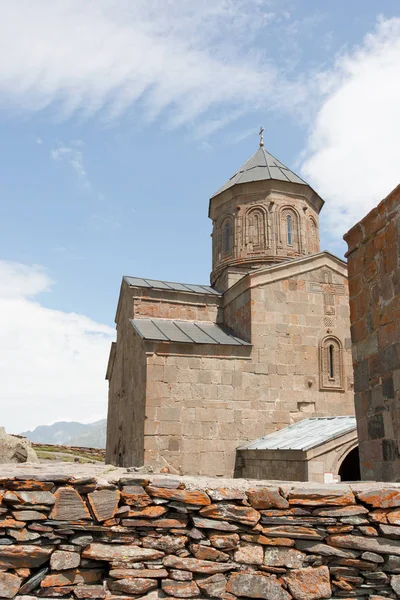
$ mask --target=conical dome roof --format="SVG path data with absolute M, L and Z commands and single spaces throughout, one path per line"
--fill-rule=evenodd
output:
M 304 185 L 309 185 L 272 155 L 261 146 L 245 164 L 211 197 L 213 198 L 224 191 L 237 184 L 247 183 L 255 181 L 276 180 Z

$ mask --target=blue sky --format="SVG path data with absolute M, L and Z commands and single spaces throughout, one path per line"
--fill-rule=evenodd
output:
M 1 361 L 5 383 L 0 400 L 3 405 L 13 403 L 4 424 L 14 431 L 60 419 L 90 420 L 106 414 L 106 388 L 103 379 L 121 278 L 125 274 L 207 284 L 211 263 L 211 226 L 207 217 L 208 199 L 257 148 L 259 125 L 265 126 L 265 147 L 312 185 L 327 202 L 321 215 L 322 247 L 343 256 L 343 233 L 398 184 L 400 18 L 398 2 L 342 2 L 238 0 L 110 1 L 40 0 L 36 2 L 0 0 L 0 192 L 0 301 L 3 305 L 2 329 L 9 346 Z

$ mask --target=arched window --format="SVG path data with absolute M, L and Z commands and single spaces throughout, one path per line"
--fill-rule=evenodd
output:
M 234 237 L 234 225 L 232 217 L 229 215 L 227 215 L 219 222 L 218 227 L 218 254 L 220 258 L 224 257 L 228 255 L 232 254 L 233 250 L 234 243 L 233 235 Z
M 256 246 L 260 246 L 261 244 L 261 225 L 260 215 L 256 212 L 255 212 L 252 219 L 253 223 L 253 245 Z
M 288 214 L 286 218 L 287 224 L 287 244 L 291 246 L 292 244 L 292 215 Z
M 317 225 L 313 217 L 308 218 L 308 238 L 307 243 L 308 249 L 308 253 L 311 254 L 317 253 L 319 250 L 319 242 Z
M 229 253 L 230 249 L 230 224 L 228 220 L 225 224 L 224 233 L 224 251 L 225 253 Z
M 296 252 L 300 252 L 300 219 L 298 214 L 294 208 L 290 207 L 285 207 L 281 209 L 280 218 L 280 243 L 282 248 L 286 248 Z
M 266 237 L 266 216 L 264 210 L 258 206 L 250 209 L 246 214 L 246 244 L 249 244 L 250 250 L 259 251 L 264 249 L 266 245 L 265 243 Z
M 322 341 L 320 347 L 320 385 L 321 389 L 344 389 L 343 366 L 343 351 L 341 342 L 335 336 L 327 336 Z

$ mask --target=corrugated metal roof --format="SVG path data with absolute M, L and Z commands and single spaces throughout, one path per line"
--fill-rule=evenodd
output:
M 294 173 L 287 167 L 262 147 L 260 147 L 250 159 L 212 196 L 212 198 L 217 195 L 235 185 L 248 182 L 268 180 L 278 180 L 305 185 L 309 185 Z
M 124 276 L 124 280 L 131 286 L 149 288 L 177 291 L 214 295 L 220 296 L 222 294 L 210 286 L 193 284 L 188 284 L 169 282 L 158 280 L 148 279 L 128 276 Z
M 233 335 L 227 330 L 211 322 L 199 322 L 164 319 L 132 319 L 130 322 L 142 338 L 146 340 L 206 344 L 222 345 L 251 346 L 251 344 Z
M 239 449 L 254 450 L 308 450 L 339 436 L 343 435 L 356 429 L 356 418 L 352 416 L 339 416 L 335 417 L 308 418 L 278 431 L 241 446 Z

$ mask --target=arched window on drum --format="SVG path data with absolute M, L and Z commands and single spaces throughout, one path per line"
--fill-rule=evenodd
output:
M 296 211 L 290 208 L 284 208 L 281 213 L 281 240 L 282 246 L 295 251 L 298 252 L 300 251 L 299 246 L 299 219 L 298 215 Z
M 233 242 L 234 238 L 233 225 L 234 227 L 233 219 L 228 215 L 221 223 L 219 229 L 219 233 L 220 245 L 219 243 L 220 250 L 220 254 L 222 257 L 231 255 L 233 251 Z
M 257 207 L 249 210 L 246 215 L 246 232 L 247 242 L 254 251 L 264 250 L 266 243 L 266 217 L 265 213 L 261 208 Z

